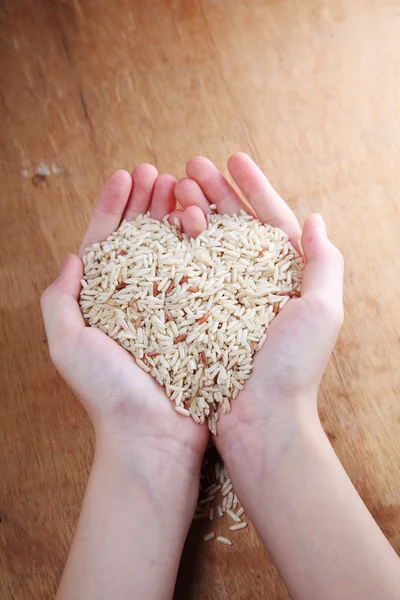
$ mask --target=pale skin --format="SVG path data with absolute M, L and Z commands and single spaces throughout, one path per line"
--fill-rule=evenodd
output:
M 153 218 L 178 217 L 187 235 L 195 236 L 206 228 L 205 216 L 213 203 L 221 213 L 234 213 L 243 208 L 264 221 L 285 230 L 293 243 L 304 255 L 306 266 L 301 298 L 292 299 L 271 325 L 265 345 L 256 357 L 254 371 L 244 390 L 233 403 L 233 411 L 220 420 L 216 444 L 228 468 L 237 492 L 294 600 L 400 599 L 400 567 L 398 558 L 353 487 L 322 430 L 316 407 L 319 384 L 343 320 L 343 258 L 327 237 L 324 221 L 318 214 L 307 218 L 302 230 L 291 210 L 248 156 L 240 152 L 229 159 L 227 167 L 241 194 L 232 187 L 208 158 L 194 157 L 187 165 L 187 178 L 177 183 L 171 175 L 159 175 L 153 165 L 139 165 L 132 174 L 119 170 L 110 177 L 99 199 L 80 250 L 107 237 L 124 218 L 131 219 L 150 210 Z M 160 387 L 134 363 L 133 357 L 98 329 L 84 327 L 77 302 L 83 266 L 78 256 L 69 255 L 56 281 L 43 293 L 42 306 L 51 355 L 56 366 L 82 402 L 95 426 L 96 452 L 78 527 L 58 593 L 58 599 L 130 598 L 171 599 L 179 561 L 196 502 L 201 459 L 208 439 L 207 429 L 176 413 Z M 176 198 L 183 209 L 175 209 Z

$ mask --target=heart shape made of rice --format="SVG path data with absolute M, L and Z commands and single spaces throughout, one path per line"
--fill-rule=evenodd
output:
M 216 434 L 219 409 L 224 413 L 230 411 L 230 400 L 236 397 L 251 373 L 253 356 L 265 343 L 267 327 L 291 297 L 300 295 L 303 266 L 302 260 L 284 232 L 243 213 L 238 216 L 208 215 L 208 229 L 195 239 L 190 239 L 176 226 L 169 224 L 167 217 L 161 222 L 142 214 L 134 222 L 123 222 L 118 230 L 101 243 L 94 244 L 83 257 L 84 269 L 80 299 L 81 310 L 88 325 L 99 328 L 133 354 L 139 367 L 153 376 L 165 389 L 176 410 L 200 423 L 207 421 L 211 431 Z

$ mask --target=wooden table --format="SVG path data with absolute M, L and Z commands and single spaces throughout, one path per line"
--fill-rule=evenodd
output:
M 397 0 L 198 0 L 96 0 L 46 0 L 34 2 L 4 0 L 0 4 L 1 116 L 1 362 L 0 597 L 5 600 L 47 599 L 54 596 L 78 518 L 93 451 L 92 431 L 86 416 L 50 363 L 39 308 L 39 295 L 55 275 L 66 252 L 77 248 L 97 194 L 109 172 L 118 167 L 131 169 L 140 161 L 154 162 L 160 171 L 183 176 L 185 162 L 192 154 L 205 154 L 223 168 L 228 155 L 240 149 L 253 155 L 302 220 L 311 210 L 324 213 L 331 236 L 346 256 L 346 323 L 323 382 L 320 401 L 322 419 L 331 441 L 364 500 L 395 548 L 400 551 L 400 336 L 399 313 L 400 283 L 399 236 L 400 182 L 400 6 Z M 252 529 L 242 532 L 233 548 L 201 543 L 200 531 L 192 531 L 182 564 L 176 597 L 188 599 L 264 598 L 282 600 L 289 597 Z

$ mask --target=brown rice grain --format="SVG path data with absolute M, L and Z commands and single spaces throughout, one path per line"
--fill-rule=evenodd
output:
M 219 536 L 215 539 L 217 539 L 217 541 L 226 545 L 231 546 L 233 545 L 232 541 L 227 538 L 226 538 L 222 536 Z
M 234 525 L 230 526 L 230 530 L 233 531 L 237 531 L 246 528 L 248 524 L 247 523 L 247 522 L 242 521 L 244 522 L 239 523 L 236 525 Z
M 232 510 L 228 509 L 227 512 L 227 513 L 234 521 L 239 522 L 241 521 L 240 517 L 237 516 Z

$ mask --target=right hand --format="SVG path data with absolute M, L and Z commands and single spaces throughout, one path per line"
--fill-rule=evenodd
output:
M 211 161 L 202 157 L 194 157 L 187 165 L 188 179 L 181 180 L 175 187 L 176 197 L 185 210 L 182 220 L 192 236 L 207 228 L 205 214 L 210 212 L 209 204 L 215 204 L 219 213 L 237 213 L 242 209 L 252 212 L 263 222 L 280 228 L 288 234 L 292 244 L 303 253 L 306 264 L 301 298 L 292 298 L 267 329 L 268 337 L 262 349 L 255 357 L 253 371 L 243 390 L 232 404 L 232 412 L 222 416 L 219 422 L 219 434 L 216 441 L 222 453 L 232 449 L 236 441 L 252 443 L 258 430 L 263 436 L 283 432 L 284 437 L 291 434 L 298 424 L 318 422 L 317 394 L 321 379 L 343 322 L 343 259 L 341 254 L 328 238 L 321 215 L 313 214 L 306 220 L 302 231 L 294 214 L 253 161 L 245 153 L 237 153 L 229 158 L 228 167 L 232 177 L 248 202 L 244 202 Z

